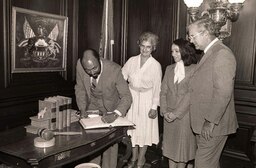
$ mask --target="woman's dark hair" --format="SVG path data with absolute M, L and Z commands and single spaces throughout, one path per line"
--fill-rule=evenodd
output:
M 173 43 L 174 44 L 178 46 L 180 51 L 181 57 L 181 58 L 183 61 L 185 66 L 188 66 L 192 64 L 196 64 L 198 61 L 196 55 L 196 53 L 195 46 L 187 40 L 183 39 L 184 38 L 181 38 L 174 40 Z

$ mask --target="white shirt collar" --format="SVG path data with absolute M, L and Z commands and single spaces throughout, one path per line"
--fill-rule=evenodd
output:
M 96 82 L 98 83 L 98 81 L 103 71 L 103 64 L 102 60 L 100 60 L 101 68 L 100 74 L 97 76 Z M 92 77 L 90 77 L 91 82 L 92 81 Z
M 218 38 L 216 38 L 204 49 L 204 53 L 206 53 L 213 44 L 218 41 Z
M 181 61 L 177 62 L 174 70 L 174 85 L 176 82 L 180 83 L 185 77 L 185 69 L 183 60 L 179 60 Z

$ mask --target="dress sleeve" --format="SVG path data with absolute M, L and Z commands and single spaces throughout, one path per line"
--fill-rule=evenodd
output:
M 122 72 L 123 76 L 126 81 L 128 80 L 129 72 L 130 67 L 129 69 L 130 65 L 130 58 L 124 65 L 122 68 Z
M 155 110 L 157 110 L 157 106 L 161 105 L 160 104 L 160 92 L 161 88 L 162 72 L 161 65 L 158 63 L 154 69 L 154 73 L 155 72 L 153 76 L 153 101 L 152 106 L 151 108 Z
M 173 111 L 173 115 L 174 114 L 178 117 L 176 118 L 182 119 L 185 115 L 186 114 L 189 112 L 190 94 L 191 93 L 187 92 L 177 106 L 177 108 Z
M 161 115 L 162 115 L 167 112 L 167 99 L 168 85 L 168 81 L 167 83 L 168 79 L 168 68 L 167 66 L 165 73 L 161 86 L 160 97 L 160 111 Z

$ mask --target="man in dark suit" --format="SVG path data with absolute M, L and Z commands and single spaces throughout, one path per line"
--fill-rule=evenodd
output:
M 196 168 L 219 168 L 219 159 L 229 134 L 235 133 L 238 126 L 234 103 L 234 84 L 236 68 L 236 60 L 231 50 L 226 46 L 215 36 L 214 29 L 214 22 L 210 19 L 201 19 L 196 21 L 188 26 L 189 38 L 196 48 L 204 51 L 204 55 L 198 64 L 190 81 L 189 89 L 191 98 L 190 103 L 190 109 L 191 125 L 193 130 L 196 135 L 198 149 L 196 153 L 195 164 Z
M 82 58 L 78 60 L 76 70 L 76 80 L 75 91 L 77 104 L 80 111 L 82 115 L 87 116 L 87 110 L 99 110 L 103 115 L 102 120 L 109 123 L 113 122 L 116 118 L 120 116 L 124 116 L 130 107 L 132 101 L 132 97 L 130 92 L 128 86 L 127 82 L 125 81 L 121 72 L 121 67 L 117 64 L 108 60 L 99 57 L 99 55 L 94 49 L 89 49 L 84 52 Z M 115 168 L 117 163 L 118 146 L 115 144 L 104 152 L 103 155 L 102 168 Z

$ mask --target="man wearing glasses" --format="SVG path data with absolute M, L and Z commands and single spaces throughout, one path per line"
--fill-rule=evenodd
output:
M 132 97 L 127 83 L 124 79 L 121 71 L 121 67 L 117 64 L 113 62 L 99 57 L 99 54 L 93 49 L 89 49 L 84 51 L 83 56 L 78 60 L 76 70 L 76 82 L 75 89 L 76 101 L 79 109 L 84 117 L 87 117 L 87 110 L 99 110 L 102 115 L 102 121 L 109 123 L 114 122 L 116 118 L 120 116 L 124 116 L 130 107 L 132 102 Z M 118 146 L 115 144 L 104 152 L 103 155 L 102 168 L 112 168 L 116 167 L 117 163 Z M 93 162 L 100 163 L 100 157 L 97 157 Z
M 226 141 L 229 134 L 235 133 L 238 126 L 234 103 L 234 84 L 236 68 L 236 61 L 232 51 L 217 38 L 214 32 L 214 22 L 210 19 L 201 19 L 196 21 L 188 26 L 189 40 L 194 44 L 197 49 L 204 51 L 204 55 L 198 64 L 193 76 L 192 76 L 189 87 L 191 98 L 190 107 L 191 125 L 193 130 L 196 135 L 198 149 L 197 150 L 195 160 L 195 168 L 219 168 L 219 160 Z

